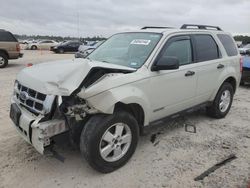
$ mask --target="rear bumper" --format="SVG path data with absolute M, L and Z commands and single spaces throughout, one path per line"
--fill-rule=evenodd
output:
M 15 101 L 14 96 L 11 100 L 11 104 L 16 104 L 20 110 L 21 111 L 21 115 L 19 119 L 19 123 L 17 126 L 14 122 L 13 124 L 17 131 L 23 139 L 29 143 L 34 146 L 34 147 L 39 153 L 43 154 L 44 152 L 45 147 L 50 145 L 51 143 L 51 138 L 68 130 L 68 127 L 64 119 L 55 119 L 47 121 L 41 122 L 41 121 L 44 116 L 40 115 L 36 116 L 22 107 L 18 104 Z
M 9 54 L 9 59 L 15 59 L 22 58 L 23 57 L 23 53 L 16 53 L 14 54 Z

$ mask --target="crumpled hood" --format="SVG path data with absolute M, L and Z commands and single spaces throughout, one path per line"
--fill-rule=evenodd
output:
M 23 85 L 27 87 L 48 95 L 68 96 L 79 87 L 82 82 L 92 68 L 99 67 L 109 69 L 117 69 L 122 70 L 135 71 L 135 69 L 123 66 L 112 64 L 99 62 L 95 61 L 91 61 L 86 59 L 75 59 L 71 60 L 63 60 L 45 63 L 40 64 L 25 68 L 17 75 L 17 80 Z

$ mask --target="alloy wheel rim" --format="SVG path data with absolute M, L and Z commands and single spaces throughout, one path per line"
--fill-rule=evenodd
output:
M 219 104 L 219 108 L 221 112 L 225 112 L 228 108 L 230 104 L 231 100 L 231 94 L 229 90 L 225 90 L 225 92 L 224 90 L 221 96 Z
M 0 65 L 3 65 L 5 62 L 4 58 L 0 56 Z
M 126 154 L 130 147 L 132 139 L 132 135 L 131 130 L 127 124 L 123 123 L 117 123 L 115 124 L 110 126 L 103 135 L 100 142 L 99 147 L 99 151 L 101 156 L 104 160 L 108 162 L 112 162 L 116 161 L 120 159 Z

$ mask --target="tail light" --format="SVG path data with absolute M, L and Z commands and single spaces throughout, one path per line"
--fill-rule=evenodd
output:
M 30 67 L 34 65 L 32 63 L 28 63 L 27 65 L 26 63 L 26 67 Z
M 16 44 L 16 49 L 19 53 L 20 49 L 20 44 Z
M 241 57 L 240 60 L 240 71 L 242 74 L 243 68 L 243 57 Z

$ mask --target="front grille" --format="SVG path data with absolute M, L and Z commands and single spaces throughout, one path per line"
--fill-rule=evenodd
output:
M 24 107 L 31 112 L 37 115 L 40 114 L 45 114 L 47 109 L 47 111 L 49 110 L 52 105 L 54 98 L 55 97 L 48 96 L 46 95 L 29 88 L 24 86 L 19 83 L 17 83 L 16 87 L 15 85 L 15 90 L 14 94 L 20 105 Z M 45 108 L 46 107 L 48 108 Z

